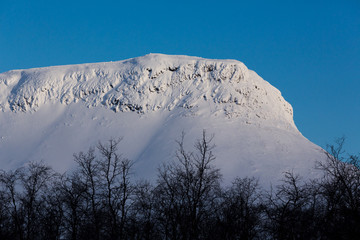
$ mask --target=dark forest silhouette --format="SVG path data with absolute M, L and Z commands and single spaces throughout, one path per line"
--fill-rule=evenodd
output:
M 201 139 L 197 140 L 191 152 L 184 148 L 185 135 L 177 142 L 176 159 L 168 162 L 159 167 L 157 181 L 153 184 L 145 180 L 135 181 L 131 180 L 132 162 L 121 155 L 119 149 L 121 139 L 112 139 L 84 152 L 73 154 L 78 167 L 74 171 L 60 175 L 41 162 L 33 162 L 23 168 L 0 172 L 0 239 L 18 239 L 22 240 L 49 239 L 96 239 L 169 239 L 173 240 L 226 239 L 358 239 L 360 235 L 360 182 L 359 157 L 351 155 L 344 157 L 343 149 L 344 139 L 339 139 L 334 146 L 329 146 L 326 162 L 318 162 L 316 168 L 324 174 L 322 178 L 304 181 L 300 176 L 292 172 L 285 172 L 282 183 L 269 191 L 263 190 L 254 177 L 237 177 L 230 186 L 222 187 L 220 170 L 214 166 L 215 157 L 214 152 L 213 136 L 207 136 L 204 130 Z

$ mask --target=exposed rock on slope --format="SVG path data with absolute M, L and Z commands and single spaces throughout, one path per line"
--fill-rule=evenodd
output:
M 311 174 L 315 161 L 323 157 L 322 150 L 303 137 L 294 124 L 292 108 L 283 98 L 280 92 L 239 61 L 231 60 L 213 60 L 184 56 L 170 56 L 158 54 L 152 54 L 142 57 L 116 62 L 60 66 L 22 70 L 14 70 L 0 74 L 0 168 L 13 168 L 32 160 L 44 160 L 59 170 L 65 170 L 73 166 L 72 153 L 85 150 L 99 140 L 104 141 L 111 137 L 124 136 L 122 153 L 127 157 L 135 161 L 135 172 L 144 177 L 153 177 L 160 163 L 174 158 L 175 141 L 183 130 L 187 133 L 187 147 L 191 147 L 194 140 L 200 136 L 202 129 L 207 129 L 209 134 L 215 133 L 217 164 L 222 170 L 226 180 L 236 176 L 253 175 L 260 177 L 265 182 L 279 179 L 284 171 L 291 170 L 307 175 Z
M 291 127 L 295 128 L 292 117 L 292 107 L 282 97 L 280 92 L 258 76 L 255 72 L 248 70 L 243 63 L 233 60 L 212 60 L 183 56 L 170 56 L 155 54 L 151 54 L 146 56 L 118 62 L 51 67 L 25 70 L 16 70 L 0 74 L 0 82 L 2 90 L 1 106 L 3 111 L 32 111 L 36 110 L 44 104 L 58 101 L 65 104 L 82 101 L 89 107 L 102 105 L 117 112 L 132 111 L 143 114 L 152 111 L 167 110 L 171 111 L 175 108 L 183 108 L 184 114 L 197 114 L 201 105 L 208 105 L 210 113 L 217 114 L 225 114 L 228 118 L 236 117 L 248 122 L 268 121 L 279 126 L 283 123 L 287 128 Z

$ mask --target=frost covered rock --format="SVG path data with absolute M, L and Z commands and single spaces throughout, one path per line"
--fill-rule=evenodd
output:
M 101 105 L 116 112 L 132 111 L 142 114 L 152 111 L 170 111 L 176 108 L 184 109 L 181 113 L 194 115 L 199 114 L 199 108 L 207 108 L 211 114 L 223 114 L 229 118 L 239 118 L 243 121 L 249 123 L 275 124 L 281 127 L 294 128 L 292 107 L 283 98 L 278 90 L 265 81 L 239 61 L 231 60 L 214 60 L 183 56 L 170 56 L 158 54 L 150 54 L 145 56 L 118 62 L 87 64 L 51 67 L 11 71 L 0 74 L 1 101 L 0 105 L 3 111 L 35 111 L 48 102 L 59 102 L 63 104 L 82 102 L 89 107 L 95 107 Z

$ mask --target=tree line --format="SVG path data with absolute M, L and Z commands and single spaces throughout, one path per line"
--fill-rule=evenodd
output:
M 78 167 L 70 173 L 60 174 L 56 172 L 42 162 L 32 162 L 25 167 L 14 170 L 0 172 L 0 239 L 6 240 L 69 239 L 73 240 L 126 239 L 142 240 L 151 239 L 187 240 L 216 239 L 358 239 L 360 235 L 360 182 L 359 157 L 351 155 L 344 157 L 343 148 L 344 138 L 328 149 L 326 162 L 318 162 L 317 167 L 324 175 L 318 179 L 304 180 L 293 172 L 285 172 L 282 183 L 268 191 L 263 190 L 255 177 L 237 177 L 229 186 L 221 186 L 221 172 L 214 164 L 214 152 L 213 136 L 207 136 L 205 130 L 200 139 L 196 141 L 193 149 L 189 151 L 184 147 L 185 139 L 184 133 L 177 143 L 176 159 L 165 163 L 159 167 L 155 184 L 145 180 L 137 181 L 132 180 L 132 168 L 133 162 L 123 157 L 119 152 L 120 139 L 112 139 L 84 152 L 73 154 Z

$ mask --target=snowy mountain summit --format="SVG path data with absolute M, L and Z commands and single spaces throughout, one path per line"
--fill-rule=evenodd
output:
M 139 113 L 145 113 L 152 111 L 182 109 L 185 114 L 197 114 L 205 109 L 213 114 L 225 114 L 228 118 L 237 117 L 249 122 L 263 121 L 278 125 L 282 123 L 295 128 L 292 117 L 292 107 L 281 97 L 281 93 L 240 62 L 233 60 L 213 60 L 184 56 L 170 56 L 158 54 L 150 54 L 145 56 L 118 62 L 75 65 L 11 71 L 0 75 L 0 82 L 2 88 L 1 110 L 22 111 L 34 111 L 49 102 L 59 102 L 63 104 L 69 104 L 80 101 L 84 102 L 86 106 L 91 107 L 102 105 L 116 112 L 133 111 Z
M 292 106 L 284 100 L 279 91 L 240 62 L 235 60 L 215 60 L 184 56 L 173 56 L 158 54 L 150 54 L 146 56 L 115 62 L 60 66 L 11 71 L 0 74 L 0 138 L 0 167 L 17 166 L 30 160 L 43 159 L 58 168 L 64 170 L 71 166 L 71 155 L 100 140 L 105 142 L 107 137 L 124 136 L 124 153 L 138 165 L 136 171 L 151 176 L 160 163 L 172 157 L 174 150 L 174 142 L 183 130 L 187 132 L 191 141 L 197 138 L 203 129 L 215 134 L 215 142 L 219 150 L 218 165 L 225 170 L 224 174 L 232 176 L 247 173 L 247 175 L 263 175 L 267 179 L 277 179 L 282 171 L 289 170 L 310 171 L 315 161 L 321 159 L 321 150 L 303 137 L 294 124 Z M 17 146 L 22 146 L 20 152 Z

